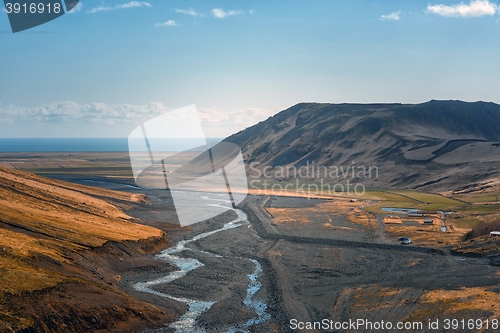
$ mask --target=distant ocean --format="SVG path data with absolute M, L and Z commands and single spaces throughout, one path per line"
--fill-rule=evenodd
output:
M 128 152 L 128 138 L 20 138 L 0 138 L 0 152 Z M 190 139 L 181 139 L 174 142 L 176 143 L 165 145 L 166 151 L 182 151 L 191 148 Z M 223 140 L 221 138 L 207 138 L 207 141 L 212 145 Z

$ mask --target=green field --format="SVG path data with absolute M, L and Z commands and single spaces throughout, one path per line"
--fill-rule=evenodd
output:
M 498 203 L 500 199 L 500 192 L 491 192 L 489 193 L 476 193 L 466 194 L 454 195 L 453 197 L 458 199 L 461 200 L 472 203 Z
M 89 175 L 95 176 L 132 177 L 132 172 L 128 153 L 113 153 L 36 153 L 31 154 L 27 153 L 4 153 L 0 154 L 0 165 L 42 175 L 46 174 Z

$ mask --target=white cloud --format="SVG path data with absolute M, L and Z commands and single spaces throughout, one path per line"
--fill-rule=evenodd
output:
M 77 137 L 89 135 L 96 136 L 95 129 L 107 131 L 117 137 L 125 136 L 135 127 L 146 121 L 174 109 L 165 106 L 160 102 L 154 102 L 144 105 L 93 103 L 81 104 L 70 101 L 52 103 L 34 107 L 25 107 L 13 105 L 7 105 L 0 103 L 0 122 L 2 128 L 16 129 L 12 135 L 22 137 L 29 137 L 33 135 L 29 130 L 35 128 L 52 129 L 54 135 L 61 136 L 73 135 Z M 208 108 L 198 107 L 199 117 L 207 137 L 225 137 L 266 119 L 278 111 L 251 107 L 228 111 L 224 111 L 217 108 Z M 23 128 L 28 132 L 23 134 Z
M 157 102 L 139 106 L 127 104 L 115 104 L 97 103 L 81 104 L 69 101 L 46 104 L 38 107 L 24 107 L 12 105 L 4 105 L 0 104 L 0 123 L 20 124 L 41 123 L 60 123 L 123 124 L 139 122 L 146 120 L 163 113 L 169 110 L 161 102 Z
M 79 2 L 76 6 L 71 9 L 72 10 L 67 13 L 69 14 L 73 14 L 77 13 L 81 11 L 83 6 L 81 2 Z
M 222 19 L 227 17 L 229 16 L 233 16 L 238 15 L 242 13 L 242 11 L 238 10 L 230 10 L 226 11 L 220 8 L 215 8 L 211 11 L 214 17 Z
M 139 1 L 131 1 L 129 2 L 124 4 L 120 4 L 106 7 L 107 6 L 101 6 L 93 8 L 87 11 L 87 13 L 93 13 L 109 11 L 113 10 L 124 9 L 140 7 L 152 7 L 152 6 L 149 2 Z
M 25 128 L 30 128 L 34 126 L 53 129 L 57 133 L 69 132 L 77 136 L 85 136 L 89 128 L 108 128 L 109 132 L 119 136 L 128 134 L 128 131 L 146 121 L 174 109 L 165 106 L 160 102 L 154 102 L 144 105 L 118 104 L 95 103 L 81 104 L 71 101 L 64 101 L 47 104 L 35 107 L 25 107 L 13 105 L 7 105 L 0 103 L 0 122 L 3 128 L 18 128 L 20 132 Z M 225 137 L 266 119 L 278 111 L 251 107 L 228 111 L 223 111 L 217 108 L 206 108 L 200 107 L 198 111 L 206 137 Z M 17 133 L 15 136 L 28 137 L 33 133 Z
M 120 9 L 126 8 L 143 7 L 152 7 L 152 5 L 150 3 L 146 2 L 135 1 L 131 1 L 131 2 L 121 5 L 117 5 L 117 8 Z
M 186 9 L 182 9 L 176 8 L 175 11 L 176 13 L 180 13 L 192 16 L 202 16 L 202 15 L 198 13 L 192 8 Z
M 500 10 L 499 6 L 493 3 L 488 0 L 473 0 L 468 4 L 462 3 L 448 6 L 443 4 L 433 5 L 429 4 L 427 8 L 427 12 L 435 14 L 446 17 L 463 17 L 467 18 L 472 17 L 479 17 L 487 15 L 493 15 Z
M 381 15 L 380 18 L 383 21 L 399 21 L 400 17 L 398 16 L 401 15 L 401 11 L 399 10 L 397 11 L 396 11 L 386 15 Z
M 248 107 L 246 108 L 229 111 L 223 111 L 216 108 L 198 108 L 199 117 L 206 135 L 209 137 L 217 137 L 228 136 L 266 119 L 276 113 L 277 111 L 272 111 L 259 108 Z
M 176 26 L 177 24 L 177 22 L 173 20 L 169 20 L 163 23 L 159 23 L 155 24 L 155 27 L 161 27 Z
M 381 15 L 380 18 L 381 20 L 388 21 L 388 20 L 393 21 L 399 21 L 400 19 L 400 17 L 401 11 L 395 11 L 387 15 Z
M 87 13 L 93 14 L 94 13 L 100 12 L 113 10 L 113 7 L 108 7 L 98 6 L 100 7 L 95 7 L 87 11 Z

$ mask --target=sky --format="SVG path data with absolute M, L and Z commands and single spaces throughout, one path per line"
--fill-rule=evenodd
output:
M 224 137 L 250 126 L 300 102 L 357 103 L 419 103 L 434 99 L 482 100 L 500 103 L 500 4 L 493 0 L 477 0 L 461 2 L 454 0 L 388 0 L 232 1 L 149 0 L 145 1 L 113 0 L 83 0 L 71 12 L 45 24 L 22 32 L 12 33 L 5 10 L 0 11 L 0 137 L 125 137 L 141 123 L 167 111 L 195 104 L 207 137 Z

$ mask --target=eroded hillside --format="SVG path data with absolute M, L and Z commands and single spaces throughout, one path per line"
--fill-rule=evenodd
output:
M 164 321 L 167 317 L 165 313 L 150 305 L 137 300 L 122 292 L 119 285 L 120 278 L 109 264 L 109 258 L 122 259 L 131 255 L 150 252 L 166 244 L 163 231 L 136 223 L 121 209 L 145 199 L 139 195 L 98 189 L 52 180 L 16 170 L 0 168 L 0 331 L 73 332 L 85 332 L 103 329 L 117 332 L 134 328 L 147 328 Z
M 273 174 L 284 168 L 298 168 L 310 165 L 342 168 L 356 168 L 355 177 L 350 172 L 346 177 L 339 173 L 339 177 L 327 175 L 328 181 L 335 182 L 351 177 L 353 182 L 361 182 L 368 186 L 388 188 L 417 189 L 439 191 L 457 189 L 498 180 L 500 170 L 500 105 L 482 102 L 470 103 L 458 101 L 431 101 L 423 104 L 333 104 L 301 103 L 281 112 L 270 118 L 229 137 L 225 141 L 236 143 L 241 147 L 246 161 L 258 168 L 272 167 L 268 173 Z M 358 177 L 358 167 L 371 167 L 378 167 L 378 175 L 369 177 Z M 307 178 L 319 178 L 310 170 Z M 275 178 L 291 178 L 287 175 L 277 174 Z M 249 170 L 249 176 L 258 174 Z

